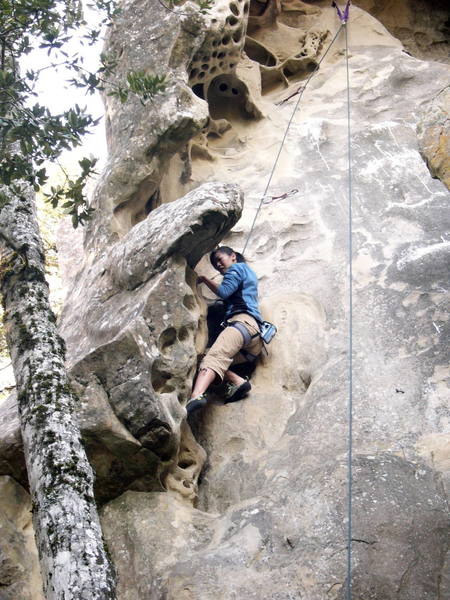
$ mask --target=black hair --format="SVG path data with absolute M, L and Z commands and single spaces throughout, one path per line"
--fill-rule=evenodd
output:
M 236 256 L 236 262 L 246 262 L 245 257 L 240 253 L 227 246 L 222 246 L 218 248 L 217 248 L 210 253 L 210 261 L 213 267 L 216 269 L 216 262 L 215 257 L 216 253 L 221 252 L 226 254 L 230 256 L 234 253 Z

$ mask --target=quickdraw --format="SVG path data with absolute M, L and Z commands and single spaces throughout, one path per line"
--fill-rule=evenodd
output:
M 293 196 L 299 193 L 298 189 L 295 188 L 285 193 L 278 196 L 265 196 L 262 203 L 266 205 L 276 201 L 285 199 L 291 196 Z
M 343 11 L 341 11 L 341 10 L 335 1 L 332 2 L 332 6 L 335 7 L 339 18 L 344 26 L 347 22 L 349 17 L 349 12 L 351 1 L 352 0 L 348 0 L 345 7 Z

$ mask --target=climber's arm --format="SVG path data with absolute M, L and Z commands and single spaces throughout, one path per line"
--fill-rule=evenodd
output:
M 217 284 L 212 280 L 204 276 L 199 277 L 198 282 L 201 283 L 205 283 L 210 290 L 222 299 L 225 300 L 228 298 L 238 289 L 242 279 L 242 276 L 239 270 L 233 264 L 226 272 L 220 285 Z
M 212 280 L 204 276 L 200 276 L 197 280 L 198 285 L 199 284 L 204 283 L 211 291 L 217 295 L 217 291 L 219 287 L 219 285 Z

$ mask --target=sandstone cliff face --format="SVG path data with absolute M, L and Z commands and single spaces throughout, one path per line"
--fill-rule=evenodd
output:
M 69 367 L 81 398 L 80 417 L 90 457 L 97 472 L 104 533 L 119 575 L 120 599 L 305 598 L 317 600 L 344 597 L 346 575 L 349 396 L 352 389 L 353 413 L 353 598 L 435 600 L 450 594 L 447 495 L 450 468 L 448 334 L 448 257 L 450 251 L 448 197 L 448 65 L 423 58 L 439 59 L 441 54 L 410 56 L 388 31 L 419 44 L 425 25 L 433 46 L 442 46 L 443 7 L 418 17 L 413 2 L 356 2 L 348 26 L 351 109 L 352 190 L 351 233 L 349 225 L 345 37 L 342 31 L 305 91 L 293 118 L 273 180 L 249 239 L 251 226 L 276 155 L 302 86 L 323 56 L 340 24 L 328 2 L 222 0 L 204 17 L 188 2 L 173 13 L 139 0 L 125 3 L 121 19 L 110 35 L 109 47 L 122 57 L 118 75 L 132 68 L 169 73 L 171 86 L 152 106 L 107 104 L 110 158 L 94 197 L 97 213 L 86 234 L 84 262 L 69 296 L 61 326 L 68 345 Z M 263 314 L 280 328 L 266 359 L 257 369 L 250 398 L 225 407 L 218 401 L 206 407 L 189 429 L 182 409 L 205 338 L 205 305 L 196 288 L 193 266 L 223 237 L 239 251 L 248 239 L 247 258 L 259 276 Z M 0 415 L 9 425 L 0 442 L 3 473 L 25 481 L 12 401 Z M 350 321 L 349 266 L 352 260 L 352 308 Z M 200 261 L 196 271 L 208 274 L 207 261 Z M 245 205 L 239 222 L 242 199 L 235 183 L 244 191 Z

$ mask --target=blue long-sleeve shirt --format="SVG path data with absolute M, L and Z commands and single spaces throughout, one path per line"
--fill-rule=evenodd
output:
M 227 303 L 226 319 L 235 314 L 244 312 L 249 314 L 262 323 L 263 320 L 258 307 L 258 282 L 255 272 L 245 263 L 235 263 L 229 267 L 225 273 L 223 280 L 217 291 L 217 295 Z

